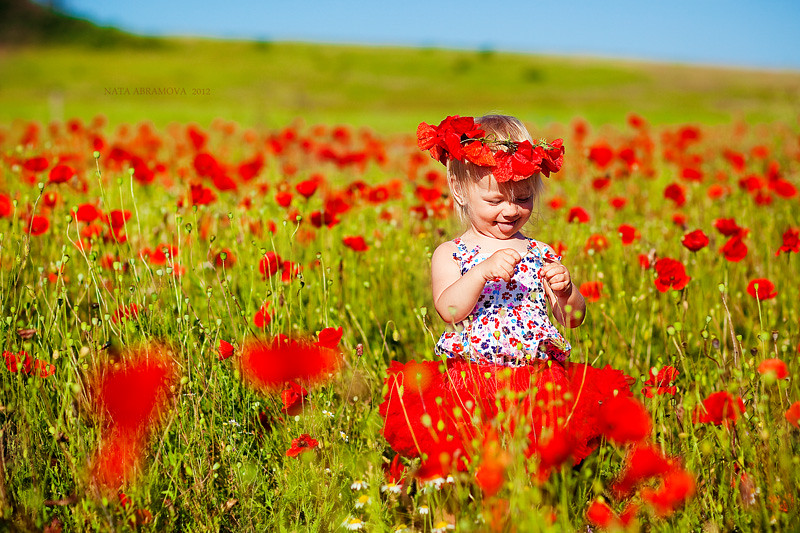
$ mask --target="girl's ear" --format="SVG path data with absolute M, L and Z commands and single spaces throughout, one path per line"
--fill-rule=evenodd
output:
M 465 206 L 466 202 L 463 192 L 459 184 L 455 182 L 452 178 L 448 176 L 448 184 L 452 195 L 455 202 L 460 206 Z

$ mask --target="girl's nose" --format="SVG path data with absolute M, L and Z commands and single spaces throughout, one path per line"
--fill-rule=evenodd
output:
M 502 212 L 505 216 L 512 217 L 517 214 L 519 210 L 519 206 L 516 202 L 510 201 L 505 201 Z

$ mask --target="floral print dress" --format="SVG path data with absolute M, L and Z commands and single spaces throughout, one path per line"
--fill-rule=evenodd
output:
M 532 361 L 552 359 L 564 363 L 568 357 L 571 347 L 549 319 L 541 271 L 544 261 L 546 246 L 532 239 L 528 239 L 528 248 L 509 282 L 501 280 L 487 282 L 471 314 L 456 325 L 456 330 L 445 332 L 436 345 L 437 354 L 466 359 L 472 362 L 516 367 L 528 364 Z M 452 256 L 459 264 L 462 275 L 489 257 L 488 253 L 481 252 L 479 246 L 469 249 L 459 237 L 453 241 L 458 249 Z

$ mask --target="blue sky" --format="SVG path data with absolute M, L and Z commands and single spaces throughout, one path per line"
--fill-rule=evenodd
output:
M 184 35 L 267 40 L 439 47 L 600 56 L 677 62 L 800 70 L 800 0 L 673 0 L 669 1 L 611 0 L 596 2 L 585 0 L 546 1 L 402 0 L 387 2 L 379 0 L 267 1 L 232 0 L 213 2 L 183 0 L 58 0 L 63 9 L 103 25 L 113 25 L 137 33 L 156 35 Z

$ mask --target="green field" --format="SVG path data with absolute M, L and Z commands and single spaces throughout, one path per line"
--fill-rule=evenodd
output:
M 0 54 L 0 120 L 6 122 L 19 117 L 46 122 L 73 117 L 88 119 L 98 114 L 106 115 L 112 124 L 148 120 L 161 127 L 171 122 L 208 124 L 217 117 L 248 126 L 280 127 L 299 117 L 307 123 L 346 123 L 391 133 L 413 131 L 417 123 L 449 114 L 476 115 L 495 110 L 515 115 L 532 124 L 568 123 L 579 116 L 594 124 L 623 124 L 626 115 L 634 110 L 654 124 L 794 121 L 800 94 L 800 73 L 738 70 L 615 60 L 540 56 L 484 51 L 363 47 L 283 43 L 169 39 L 148 46 L 124 47 L 59 46 L 5 49 Z M 175 89 L 186 94 L 161 95 L 133 94 L 137 89 L 154 90 Z
M 0 57 L 0 531 L 451 531 L 600 531 L 593 509 L 607 501 L 611 531 L 757 531 L 797 529 L 800 476 L 800 307 L 798 278 L 800 254 L 798 118 L 800 74 L 470 51 L 174 39 L 140 40 L 103 31 L 82 44 L 4 47 Z M 395 362 L 434 360 L 434 344 L 447 325 L 435 313 L 430 292 L 430 256 L 436 246 L 460 234 L 442 167 L 415 147 L 416 124 L 490 111 L 511 113 L 566 144 L 564 169 L 550 177 L 526 234 L 561 248 L 575 284 L 593 292 L 583 326 L 563 332 L 572 346 L 571 360 L 619 369 L 635 379 L 630 392 L 649 423 L 647 431 L 622 441 L 612 429 L 626 418 L 611 412 L 594 453 L 573 466 L 569 451 L 548 467 L 541 449 L 531 454 L 524 418 L 514 432 L 498 432 L 509 420 L 476 418 L 477 438 L 464 444 L 471 461 L 430 481 L 422 469 L 437 458 L 402 458 L 386 443 L 380 411 L 387 369 Z M 260 343 L 284 334 L 310 343 L 341 326 L 341 368 L 314 380 L 287 379 L 270 388 L 257 386 L 243 361 Z M 121 379 L 119 372 L 152 360 L 165 364 L 149 382 Z M 644 389 L 668 366 L 676 372 L 660 395 L 647 398 Z M 664 471 L 632 466 L 635 449 L 654 453 Z M 699 229 L 707 240 L 698 249 L 686 246 L 686 235 Z M 682 277 L 659 271 L 669 258 L 686 270 Z M 618 492 L 619 481 L 637 470 L 631 490 Z M 393 459 L 404 469 L 401 478 L 386 475 Z M 584 139 L 572 125 L 578 118 L 589 123 Z M 578 207 L 588 215 L 581 223 L 569 219 Z M 302 434 L 317 444 L 298 446 Z

